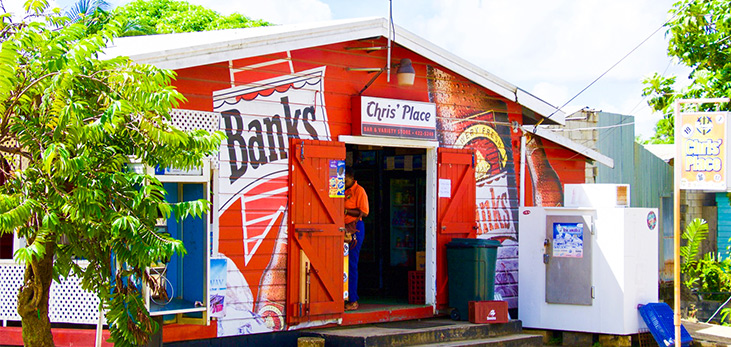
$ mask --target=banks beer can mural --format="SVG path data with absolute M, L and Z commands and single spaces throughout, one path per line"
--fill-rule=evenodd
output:
M 427 74 L 429 99 L 437 105 L 437 136 L 441 146 L 457 148 L 471 148 L 475 150 L 476 200 L 476 220 L 478 224 L 477 237 L 501 241 L 502 246 L 499 250 L 496 274 L 495 292 L 510 303 L 510 307 L 517 307 L 517 272 L 518 268 L 517 241 L 517 194 L 507 104 L 502 98 L 490 95 L 481 87 L 469 81 L 459 79 L 453 74 L 432 66 L 427 66 Z
M 323 95 L 325 66 L 214 92 L 214 110 L 221 114 L 221 130 L 227 134 L 227 141 L 220 150 L 220 177 L 219 188 L 220 212 L 219 250 L 236 266 L 229 275 L 235 282 L 229 282 L 225 303 L 225 315 L 218 320 L 218 336 L 285 330 L 285 318 L 287 246 L 287 211 L 289 138 L 329 140 L 330 135 Z

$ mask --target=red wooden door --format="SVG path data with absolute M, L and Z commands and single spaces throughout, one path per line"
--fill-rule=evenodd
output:
M 474 162 L 474 151 L 467 149 L 458 149 L 438 148 L 438 185 L 437 223 L 437 308 L 445 308 L 448 304 L 448 281 L 446 254 L 446 244 L 453 238 L 476 238 L 476 186 Z M 449 191 L 448 197 L 445 191 Z
M 343 262 L 343 239 L 344 199 L 329 197 L 330 161 L 345 159 L 345 147 L 343 143 L 292 139 L 290 145 L 288 256 L 287 297 L 287 321 L 289 325 L 310 321 L 339 318 L 344 311 L 343 290 L 344 267 Z

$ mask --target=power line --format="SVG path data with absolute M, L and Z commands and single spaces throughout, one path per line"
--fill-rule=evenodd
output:
M 646 100 L 649 95 L 645 95 L 645 96 L 626 114 L 631 115 L 634 110 L 638 107 Z M 661 77 L 664 77 L 672 63 L 672 60 L 670 60 L 669 59 L 668 64 L 664 70 L 661 75 Z
M 599 127 L 574 128 L 569 129 L 563 128 L 550 128 L 549 130 L 553 131 L 554 132 L 569 132 L 587 130 L 609 129 L 621 127 L 635 124 L 635 122 L 631 122 L 627 123 L 619 123 L 612 125 L 605 126 Z
M 645 43 L 653 36 L 670 22 L 674 20 L 677 16 L 677 13 L 682 11 L 687 4 L 674 14 L 671 18 L 667 20 L 654 31 L 646 38 L 626 54 L 608 69 L 599 76 L 580 91 L 569 100 L 553 112 L 547 117 L 542 120 L 534 126 L 534 131 L 540 123 L 547 119 L 549 119 L 559 111 L 565 107 L 598 81 L 623 61 Z

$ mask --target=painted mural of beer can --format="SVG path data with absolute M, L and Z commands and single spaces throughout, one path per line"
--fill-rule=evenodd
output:
M 507 104 L 504 99 L 490 94 L 484 88 L 437 67 L 429 66 L 427 70 L 428 88 L 430 100 L 436 104 L 438 139 L 441 145 L 456 148 L 471 148 L 475 150 L 476 206 L 477 237 L 501 241 L 502 246 L 498 255 L 496 286 L 495 291 L 505 300 L 509 302 L 511 308 L 517 307 L 517 194 L 510 124 Z

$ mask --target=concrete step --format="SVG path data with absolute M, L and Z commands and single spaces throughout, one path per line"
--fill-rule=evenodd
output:
M 446 342 L 440 342 L 438 343 L 440 347 L 449 347 L 470 346 L 479 347 L 486 346 L 497 347 L 495 346 L 504 347 L 528 347 L 532 346 L 539 347 L 543 346 L 542 337 L 539 335 L 521 334 L 513 334 L 489 338 Z M 419 347 L 433 346 L 433 344 L 428 344 L 424 345 L 414 346 Z
M 522 334 L 522 322 L 516 319 L 504 324 L 475 324 L 442 318 L 429 319 L 382 323 L 356 326 L 319 329 L 314 329 L 303 333 L 302 336 L 317 336 L 325 338 L 327 347 L 334 347 L 345 346 L 352 347 L 389 346 L 405 346 L 453 343 L 461 342 L 454 346 L 469 345 L 468 342 L 484 340 L 504 336 Z M 524 344 L 506 344 L 509 340 L 495 340 L 495 346 L 516 346 Z M 540 347 L 541 340 L 540 336 L 534 335 L 525 335 L 534 337 Z

